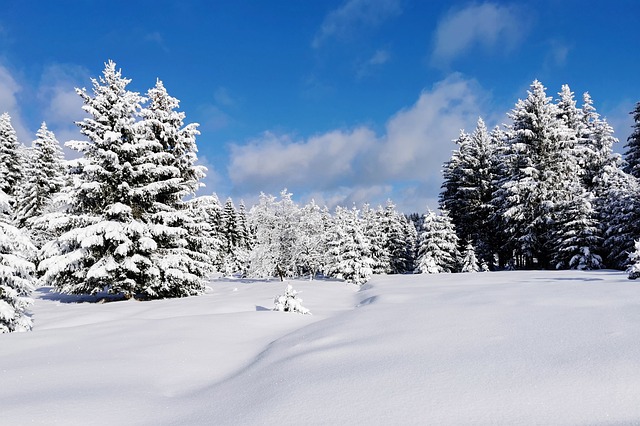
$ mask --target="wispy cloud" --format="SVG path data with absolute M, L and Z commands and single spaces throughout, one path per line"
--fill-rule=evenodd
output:
M 449 158 L 454 145 L 452 141 L 463 127 L 471 131 L 483 108 L 484 92 L 475 81 L 466 79 L 459 75 L 452 75 L 421 93 L 415 104 L 398 112 L 388 120 L 384 134 L 380 136 L 364 125 L 350 130 L 334 130 L 305 139 L 268 132 L 244 145 L 232 145 L 228 173 L 234 186 L 233 193 L 244 193 L 260 191 L 275 192 L 284 187 L 296 192 L 300 191 L 330 205 L 340 200 L 342 204 L 360 200 L 363 193 L 378 197 L 368 199 L 373 203 L 390 196 L 394 184 L 408 188 L 407 197 L 420 195 L 421 202 L 427 202 L 426 192 L 417 188 L 428 186 L 431 192 L 439 186 L 441 165 Z
M 0 114 L 6 112 L 11 116 L 11 122 L 14 129 L 20 142 L 29 146 L 32 136 L 24 122 L 21 115 L 18 100 L 18 95 L 22 90 L 21 86 L 14 77 L 7 67 L 0 65 Z
M 168 52 L 169 50 L 167 46 L 163 36 L 162 35 L 159 31 L 154 31 L 152 32 L 146 33 L 143 38 L 145 41 L 156 45 L 162 49 L 163 51 Z
M 86 87 L 90 82 L 90 72 L 85 68 L 80 66 L 67 64 L 50 64 L 43 72 L 38 89 L 37 96 L 41 106 L 42 121 L 46 121 L 48 128 L 54 132 L 57 138 L 62 144 L 69 140 L 84 139 L 75 123 L 83 119 L 87 115 L 82 109 L 83 102 L 75 91 L 75 87 Z M 76 157 L 79 153 L 65 148 L 65 155 L 69 158 Z
M 356 32 L 365 28 L 376 27 L 386 20 L 401 13 L 401 7 L 400 0 L 348 0 L 340 7 L 330 12 L 325 18 L 312 42 L 313 48 L 318 48 L 329 39 L 334 38 L 342 39 L 350 36 Z
M 357 72 L 357 78 L 363 78 L 371 74 L 375 68 L 382 66 L 386 63 L 391 59 L 391 55 L 388 49 L 382 48 L 384 49 L 379 49 L 369 58 L 360 65 Z
M 493 3 L 483 3 L 479 4 L 473 4 L 465 8 L 451 11 L 439 22 L 434 35 L 434 48 L 432 54 L 432 65 L 447 66 L 459 56 L 478 46 L 491 50 L 492 49 L 510 50 L 516 47 L 528 30 L 528 21 L 523 13 L 518 8 L 506 5 L 501 5 Z

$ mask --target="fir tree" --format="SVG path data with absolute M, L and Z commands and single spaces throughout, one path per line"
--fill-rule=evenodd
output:
M 554 218 L 559 205 L 568 197 L 563 187 L 563 183 L 571 173 L 574 164 L 567 161 L 567 154 L 575 137 L 575 132 L 564 124 L 557 108 L 546 95 L 544 86 L 539 81 L 534 81 L 526 99 L 518 101 L 510 116 L 513 122 L 507 129 L 507 145 L 504 159 L 507 169 L 498 184 L 498 190 L 494 193 L 493 203 L 498 217 L 502 218 L 511 246 L 515 252 L 517 266 L 530 268 L 535 266 L 548 267 L 551 262 L 549 254 L 554 243 L 552 238 Z
M 405 229 L 403 222 L 403 218 L 396 210 L 396 206 L 391 200 L 387 200 L 385 208 L 380 210 L 378 215 L 380 223 L 381 232 L 387 237 L 383 248 L 389 261 L 385 266 L 385 272 L 391 274 L 399 274 L 408 272 L 410 266 L 408 265 L 407 258 Z
M 462 256 L 461 265 L 461 272 L 465 273 L 472 272 L 480 272 L 480 266 L 479 266 L 474 247 L 471 243 L 468 243 L 465 248 L 464 252 Z
M 419 249 L 418 250 L 417 271 L 421 273 L 444 273 L 457 272 L 460 255 L 458 248 L 459 239 L 455 232 L 455 228 L 446 210 L 443 210 L 439 216 L 435 212 L 429 211 L 425 215 L 423 221 L 423 231 L 420 237 Z
M 16 207 L 16 224 L 21 227 L 27 227 L 31 232 L 36 247 L 41 247 L 44 242 L 55 236 L 45 227 L 39 227 L 36 222 L 37 218 L 48 210 L 55 195 L 62 190 L 65 184 L 65 169 L 62 149 L 52 132 L 47 129 L 46 123 L 43 122 L 33 142 L 31 159 L 29 163 L 27 176 L 21 189 Z
M 298 269 L 304 273 L 308 273 L 310 279 L 313 279 L 317 273 L 323 270 L 325 266 L 327 248 L 326 243 L 327 238 L 326 235 L 327 230 L 323 218 L 323 213 L 319 206 L 313 200 L 301 209 L 298 238 L 296 240 L 296 245 L 295 250 L 298 261 Z
M 31 243 L 28 237 L 20 230 L 10 224 L 11 212 L 10 197 L 0 190 L 0 333 L 5 333 L 17 331 L 26 331 L 32 328 L 32 322 L 26 311 L 32 301 L 30 295 L 34 288 L 34 279 L 35 265 L 28 260 L 34 256 L 35 248 Z
M 11 123 L 11 116 L 7 113 L 3 113 L 0 117 L 0 190 L 11 197 L 18 194 L 19 184 L 23 177 L 22 170 L 23 166 L 19 143 L 14 129 Z
M 443 172 L 444 178 L 440 200 L 440 207 L 449 211 L 457 233 L 462 239 L 473 242 L 475 246 L 479 248 L 480 256 L 483 260 L 489 262 L 493 262 L 493 253 L 499 250 L 495 230 L 491 221 L 493 213 L 491 202 L 492 196 L 495 191 L 494 182 L 498 174 L 498 143 L 488 132 L 483 119 L 478 119 L 476 128 L 471 136 L 462 132 L 456 143 L 460 146 L 453 154 L 451 159 L 445 164 Z
M 43 247 L 43 260 L 39 267 L 44 273 L 43 282 L 55 284 L 61 292 L 94 294 L 103 291 L 129 297 L 139 294 L 150 298 L 187 296 L 201 293 L 205 289 L 202 280 L 209 270 L 207 255 L 191 244 L 190 235 L 200 236 L 200 230 L 182 206 L 181 196 L 198 188 L 197 180 L 203 171 L 194 165 L 196 132 L 194 124 L 182 128 L 182 114 L 174 111 L 178 101 L 167 95 L 160 82 L 150 92 L 151 106 L 142 112 L 141 104 L 147 99 L 127 89 L 130 80 L 123 77 L 110 60 L 99 80 L 93 79 L 93 96 L 83 90 L 76 90 L 84 102 L 83 108 L 90 116 L 77 124 L 89 141 L 70 143 L 71 147 L 84 154 L 73 171 L 74 183 L 69 192 L 70 205 L 61 223 L 63 234 Z
M 634 110 L 630 113 L 633 117 L 634 121 L 633 131 L 627 140 L 625 155 L 626 165 L 625 171 L 633 176 L 637 179 L 640 179 L 640 102 L 637 102 Z
M 329 271 L 330 275 L 335 277 L 357 285 L 364 285 L 369 279 L 373 272 L 371 267 L 373 262 L 370 256 L 370 251 L 369 242 L 364 233 L 360 222 L 358 209 L 354 208 L 350 210 L 337 206 L 334 219 L 334 225 L 331 231 L 331 240 L 329 248 L 329 252 L 332 258 Z

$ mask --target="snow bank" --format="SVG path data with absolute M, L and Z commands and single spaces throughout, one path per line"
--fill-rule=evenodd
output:
M 640 287 L 623 273 L 607 271 L 515 272 L 374 277 L 362 290 L 337 282 L 295 281 L 314 316 L 290 315 L 270 311 L 273 295 L 283 291 L 281 282 L 216 281 L 206 296 L 153 302 L 63 303 L 45 291 L 35 300 L 33 332 L 0 336 L 0 406 L 5 424 L 205 424 L 555 424 L 640 423 Z

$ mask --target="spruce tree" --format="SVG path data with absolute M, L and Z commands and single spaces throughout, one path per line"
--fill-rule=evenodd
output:
M 296 245 L 294 251 L 298 260 L 298 269 L 304 273 L 308 273 L 310 280 L 314 278 L 316 274 L 323 270 L 325 266 L 327 248 L 326 243 L 326 228 L 323 219 L 323 211 L 313 200 L 303 207 L 300 212 L 300 219 L 298 237 L 295 243 Z
M 150 93 L 151 106 L 143 112 L 141 106 L 145 98 L 127 89 L 130 80 L 122 77 L 114 62 L 108 61 L 99 80 L 92 79 L 93 93 L 78 89 L 89 117 L 77 123 L 88 141 L 71 143 L 70 146 L 84 154 L 73 170 L 74 184 L 69 190 L 70 205 L 63 219 L 58 221 L 62 226 L 60 237 L 42 247 L 44 260 L 38 266 L 44 273 L 43 281 L 55 285 L 59 291 L 77 294 L 93 294 L 104 291 L 129 297 L 136 295 L 151 298 L 188 296 L 201 293 L 204 289 L 203 279 L 209 269 L 206 254 L 189 245 L 189 236 L 199 233 L 191 217 L 181 210 L 181 197 L 199 186 L 197 181 L 203 170 L 194 166 L 196 125 L 182 127 L 182 115 L 174 111 L 178 101 L 166 95 L 160 82 Z
M 555 242 L 552 238 L 554 219 L 558 206 L 568 197 L 563 185 L 574 165 L 567 161 L 567 155 L 575 138 L 575 132 L 564 123 L 557 108 L 546 95 L 544 86 L 537 80 L 532 83 L 526 100 L 519 100 L 511 114 L 512 123 L 506 130 L 507 144 L 503 159 L 506 165 L 505 173 L 498 182 L 498 188 L 493 197 L 493 202 L 497 217 L 501 217 L 514 253 L 516 266 L 530 268 L 535 266 L 545 268 L 550 266 L 552 247 Z
M 354 207 L 350 210 L 337 206 L 334 219 L 334 225 L 331 231 L 331 240 L 329 248 L 329 252 L 332 258 L 329 271 L 330 275 L 335 277 L 357 285 L 364 285 L 369 279 L 373 272 L 372 267 L 373 262 L 370 256 L 370 251 L 369 242 L 363 231 L 358 210 Z
M 465 247 L 464 252 L 462 255 L 461 266 L 461 272 L 465 273 L 474 272 L 480 272 L 480 267 L 478 263 L 478 260 L 476 256 L 475 249 L 471 243 L 467 243 Z
M 633 117 L 634 121 L 633 131 L 627 139 L 625 155 L 626 164 L 625 171 L 633 176 L 637 179 L 640 179 L 640 102 L 637 102 L 634 110 L 630 113 Z
M 0 189 L 6 194 L 10 196 L 14 196 L 18 194 L 19 185 L 23 177 L 22 168 L 23 167 L 20 146 L 16 133 L 11 123 L 11 116 L 7 113 L 0 114 Z M 16 201 L 12 199 L 12 203 Z
M 29 238 L 19 229 L 11 225 L 11 203 L 10 197 L 0 190 L 0 333 L 31 330 L 32 322 L 27 312 L 28 308 L 32 302 L 31 293 L 34 288 L 34 279 L 35 265 L 28 260 L 34 256 L 35 248 L 31 243 Z
M 458 248 L 459 239 L 455 231 L 455 227 L 452 222 L 446 210 L 442 210 L 440 215 L 436 215 L 434 211 L 429 211 L 425 214 L 422 227 L 423 231 L 420 239 L 418 251 L 417 270 L 422 273 L 444 273 L 457 272 L 460 256 Z
M 471 242 L 479 249 L 479 255 L 485 262 L 493 263 L 494 252 L 499 250 L 495 229 L 491 220 L 493 213 L 491 202 L 495 188 L 494 183 L 498 174 L 498 141 L 488 133 L 485 123 L 482 119 L 478 119 L 476 128 L 471 135 L 462 132 L 456 143 L 460 146 L 452 155 L 452 159 L 445 163 L 443 173 L 444 179 L 440 196 L 440 207 L 449 211 L 457 232 L 460 238 Z
M 61 191 L 65 185 L 66 173 L 62 149 L 54 134 L 47 128 L 46 123 L 43 122 L 32 145 L 32 152 L 29 164 L 25 167 L 27 172 L 18 197 L 15 216 L 17 226 L 22 227 L 27 227 L 31 232 L 35 245 L 40 248 L 46 240 L 52 239 L 54 235 L 45 227 L 38 226 L 37 219 L 48 210 L 55 195 Z

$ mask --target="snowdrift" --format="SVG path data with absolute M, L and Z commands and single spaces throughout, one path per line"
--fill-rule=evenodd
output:
M 363 288 L 334 281 L 293 281 L 313 316 L 271 311 L 274 296 L 282 293 L 287 285 L 275 281 L 213 280 L 206 296 L 148 302 L 77 303 L 77 299 L 52 293 L 48 288 L 39 289 L 33 311 L 34 331 L 0 336 L 0 424 L 136 425 L 234 424 L 562 424 L 640 423 L 640 287 L 623 273 L 611 271 L 583 272 L 551 271 L 399 276 L 376 276 Z

